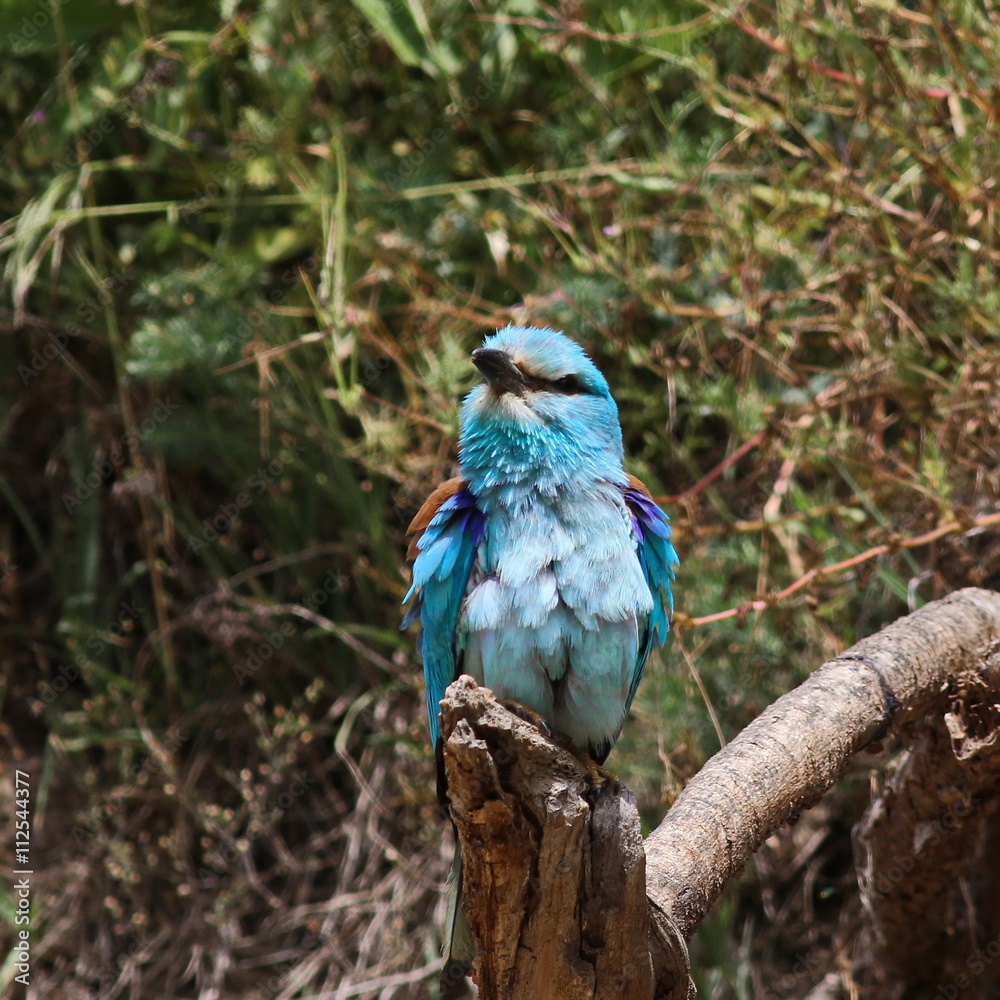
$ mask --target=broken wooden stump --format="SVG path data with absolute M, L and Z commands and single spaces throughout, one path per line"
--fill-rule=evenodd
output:
M 654 989 L 650 912 L 646 897 L 645 859 L 635 799 L 621 782 L 543 736 L 533 724 L 512 713 L 465 675 L 450 686 L 441 707 L 445 766 L 452 817 L 459 835 L 463 857 L 465 908 L 479 952 L 475 977 L 483 997 L 536 1000 L 653 1000 Z

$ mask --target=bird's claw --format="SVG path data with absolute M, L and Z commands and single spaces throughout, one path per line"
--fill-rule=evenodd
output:
M 597 793 L 607 791 L 619 783 L 618 776 L 597 762 L 587 752 L 577 751 L 576 756 L 586 768 L 589 774 L 592 786 Z
M 513 714 L 537 728 L 546 738 L 552 739 L 553 734 L 551 729 L 543 717 L 520 703 L 512 699 L 501 699 L 500 704 Z
M 554 733 L 543 717 L 520 703 L 512 699 L 501 699 L 500 704 L 513 714 L 532 725 L 544 736 L 572 753 L 588 772 L 593 787 L 599 791 L 609 788 L 619 782 L 617 775 L 602 766 L 585 750 L 581 750 L 566 737 Z

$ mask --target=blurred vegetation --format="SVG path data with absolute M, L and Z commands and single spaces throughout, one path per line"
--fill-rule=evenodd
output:
M 989 4 L 671 2 L 474 5 L 377 0 L 158 5 L 4 0 L 0 46 L 2 325 L 0 344 L 0 592 L 4 760 L 33 776 L 33 988 L 44 997 L 434 997 L 449 841 L 436 805 L 413 636 L 398 632 L 405 525 L 431 487 L 454 471 L 457 403 L 476 379 L 467 352 L 507 321 L 557 326 L 584 343 L 608 378 L 620 406 L 630 467 L 668 503 L 682 556 L 677 609 L 692 619 L 768 597 L 813 570 L 888 543 L 887 553 L 813 582 L 771 608 L 684 630 L 649 670 L 625 735 L 609 762 L 635 786 L 646 821 L 653 825 L 689 774 L 768 704 L 829 656 L 923 602 L 967 584 L 1000 587 L 998 529 L 974 521 L 996 511 L 1000 484 L 1000 354 L 998 270 L 1000 20 Z M 792 832 L 774 838 L 699 935 L 692 953 L 704 997 L 801 997 L 830 969 L 864 984 L 849 962 L 855 904 L 848 831 L 866 799 L 862 770 Z M 904 551 L 896 543 L 953 522 L 962 529 Z M 3 985 L 12 979 L 10 928 L 0 930 Z

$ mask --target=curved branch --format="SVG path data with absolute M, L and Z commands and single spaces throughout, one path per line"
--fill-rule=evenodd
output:
M 773 704 L 691 780 L 641 852 L 634 800 L 617 780 L 558 745 L 465 676 L 451 684 L 441 705 L 448 792 L 465 868 L 466 910 L 479 953 L 475 972 L 484 1000 L 651 1000 L 685 1000 L 691 993 L 685 944 L 724 887 L 772 832 L 794 819 L 834 783 L 854 754 L 900 725 L 922 716 L 959 690 L 1000 690 L 1000 594 L 968 588 L 903 618 L 824 665 L 802 685 Z M 972 755 L 979 744 L 961 744 Z
M 922 716 L 938 703 L 950 683 L 964 677 L 980 677 L 1000 640 L 1000 594 L 970 587 L 928 605 L 862 641 L 815 672 L 806 682 L 774 703 L 692 778 L 656 831 L 646 841 L 648 894 L 674 921 L 688 939 L 730 879 L 741 873 L 745 863 L 768 836 L 818 799 L 834 783 L 854 754 L 902 723 Z M 996 676 L 984 680 L 995 691 Z

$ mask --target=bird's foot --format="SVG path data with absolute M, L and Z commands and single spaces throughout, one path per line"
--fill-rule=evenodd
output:
M 532 725 L 542 733 L 547 739 L 553 739 L 553 734 L 551 729 L 543 717 L 520 703 L 512 699 L 501 699 L 500 704 L 513 714 Z
M 590 754 L 579 750 L 574 750 L 575 756 L 586 768 L 589 774 L 591 784 L 597 795 L 608 791 L 620 783 L 618 776 L 598 763 Z
M 544 717 L 516 701 L 511 699 L 501 699 L 500 704 L 513 714 L 532 725 L 545 737 L 571 753 L 589 773 L 591 785 L 597 794 L 610 790 L 620 782 L 617 775 L 605 768 L 588 752 L 579 748 L 567 737 L 552 730 Z M 611 747 L 603 747 L 602 759 Z

